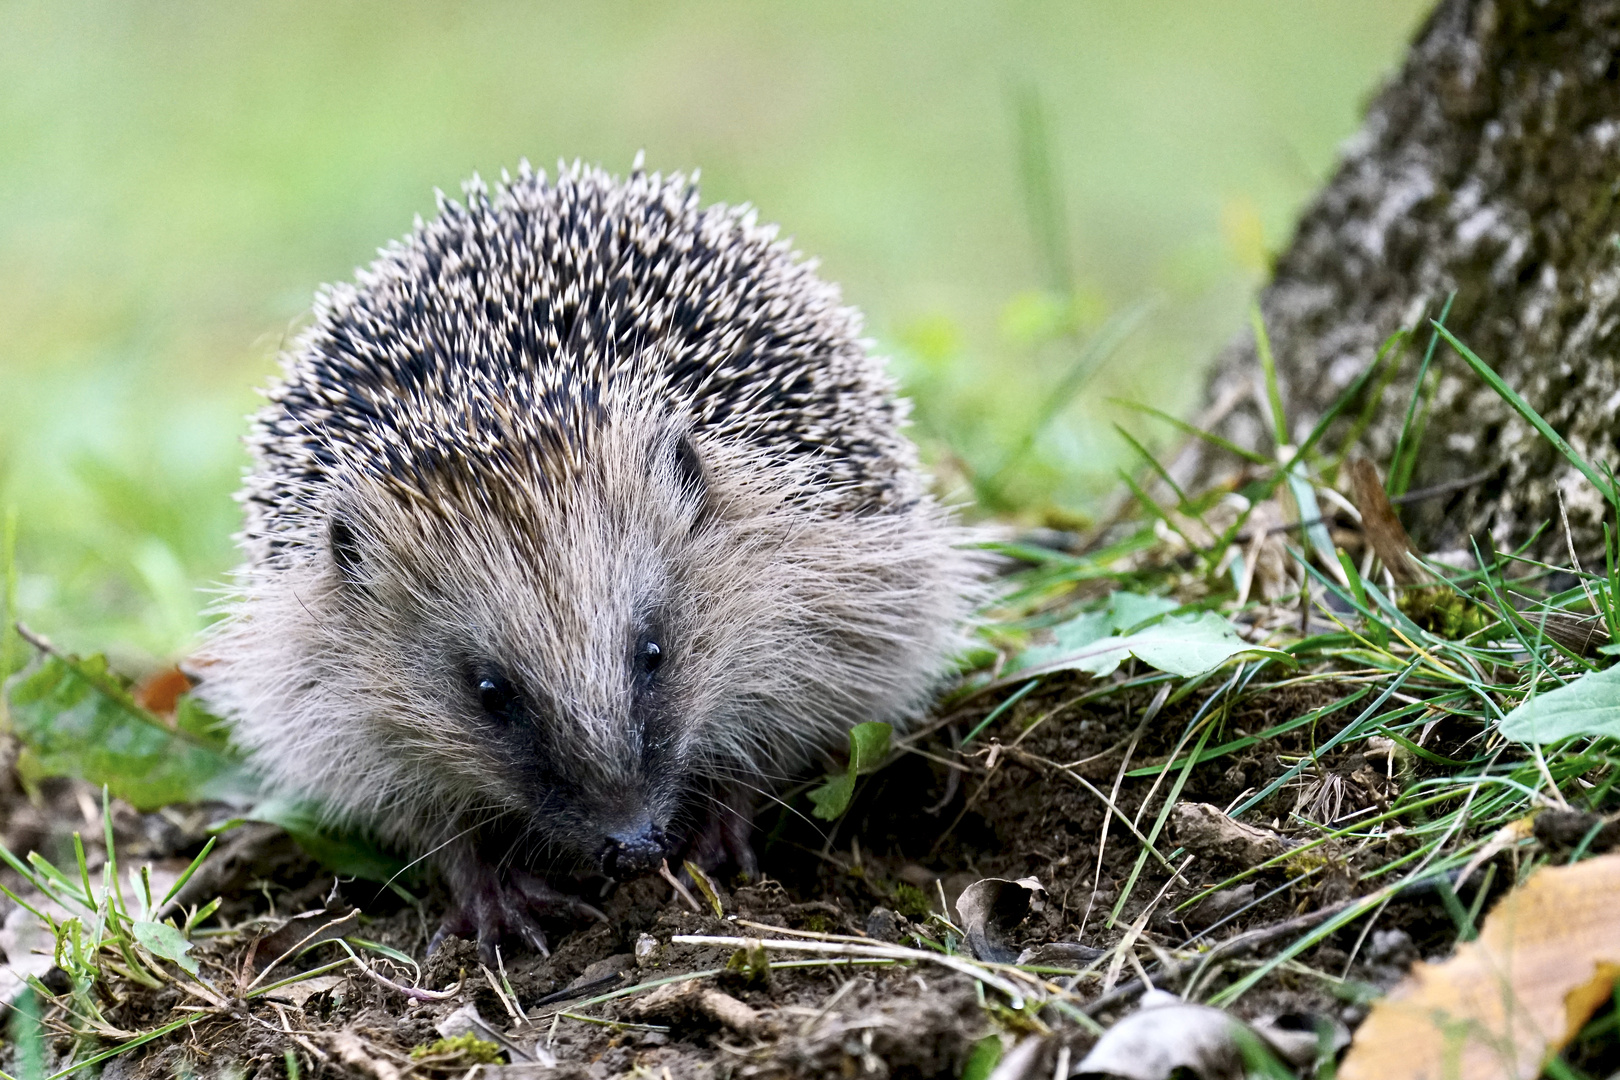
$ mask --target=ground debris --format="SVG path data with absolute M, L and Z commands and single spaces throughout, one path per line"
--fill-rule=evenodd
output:
M 1032 913 L 1044 909 L 1044 888 L 1036 878 L 1029 877 L 1014 881 L 998 878 L 984 878 L 967 887 L 957 900 L 956 906 L 970 952 L 979 960 L 1007 963 L 1015 961 L 1019 951 L 1010 944 L 1010 934 Z
M 1418 963 L 1405 981 L 1373 1006 L 1340 1070 L 1342 1080 L 1410 1080 L 1445 1075 L 1463 1080 L 1532 1079 L 1540 1075 L 1546 1060 L 1574 1038 L 1591 1015 L 1611 997 L 1620 967 L 1620 912 L 1613 900 L 1620 891 L 1620 855 L 1611 854 L 1568 866 L 1545 867 L 1504 898 L 1489 914 L 1478 940 L 1461 945 L 1451 959 L 1438 964 Z
M 1204 803 L 1182 802 L 1172 812 L 1171 819 L 1177 841 L 1192 854 L 1229 862 L 1242 867 L 1252 867 L 1286 854 L 1295 844 L 1274 831 L 1231 820 L 1219 807 Z
M 666 1022 L 678 1029 L 705 1022 L 718 1025 L 745 1038 L 758 1038 L 771 1034 L 772 1026 L 759 1012 L 723 991 L 706 986 L 696 980 L 665 985 L 638 1001 L 627 1011 L 630 1018 L 643 1022 Z
M 343 1063 L 359 1071 L 361 1075 L 379 1080 L 399 1080 L 403 1075 L 400 1069 L 386 1060 L 380 1047 L 353 1031 L 348 1029 L 329 1034 L 327 1042 L 334 1056 Z

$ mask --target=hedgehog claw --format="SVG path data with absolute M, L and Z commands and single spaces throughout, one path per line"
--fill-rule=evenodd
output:
M 503 940 L 515 938 L 530 950 L 544 956 L 550 956 L 546 935 L 538 921 L 539 917 L 590 918 L 606 922 L 606 915 L 580 898 L 558 890 L 538 876 L 516 869 L 502 875 L 485 864 L 462 862 L 448 876 L 454 901 L 428 946 L 431 954 L 447 936 L 471 937 L 476 941 L 481 962 L 492 968 L 498 964 L 497 948 Z

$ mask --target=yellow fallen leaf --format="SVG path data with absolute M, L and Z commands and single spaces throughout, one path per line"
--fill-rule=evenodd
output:
M 1535 1080 L 1547 1060 L 1575 1037 L 1596 1009 L 1609 998 L 1620 967 L 1620 853 L 1568 866 L 1543 868 L 1500 901 L 1487 917 L 1478 940 L 1461 945 L 1451 959 L 1438 964 L 1420 963 L 1389 995 L 1375 1003 L 1338 1072 L 1339 1080 Z

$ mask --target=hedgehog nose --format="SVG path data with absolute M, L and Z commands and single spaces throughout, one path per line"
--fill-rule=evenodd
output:
M 602 872 L 611 878 L 622 879 L 634 878 L 655 871 L 667 856 L 667 838 L 662 829 L 648 821 L 637 828 L 629 829 L 610 835 L 601 854 Z

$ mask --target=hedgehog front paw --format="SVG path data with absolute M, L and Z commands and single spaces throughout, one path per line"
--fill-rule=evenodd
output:
M 497 963 L 496 947 L 504 940 L 516 938 L 533 951 L 550 956 L 546 936 L 538 921 L 541 917 L 590 918 L 606 922 L 606 915 L 579 897 L 559 891 L 543 879 L 525 871 L 510 869 L 502 873 L 484 864 L 459 863 L 446 872 L 453 902 L 428 946 L 431 954 L 446 936 L 455 935 L 476 940 L 481 962 L 493 968 Z
M 751 879 L 758 878 L 758 861 L 751 842 L 755 812 L 754 791 L 736 786 L 729 786 L 713 794 L 709 816 L 695 835 L 689 847 L 687 857 L 707 873 L 728 865 Z

